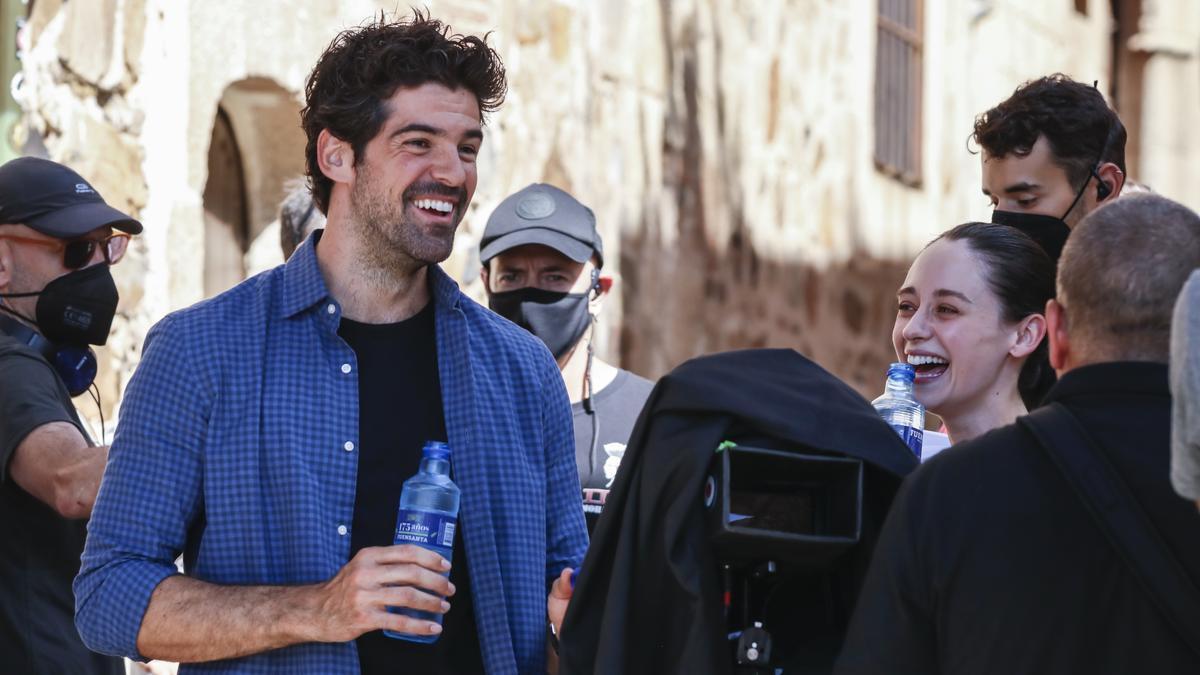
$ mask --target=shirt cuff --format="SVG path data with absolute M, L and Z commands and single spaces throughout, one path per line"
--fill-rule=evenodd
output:
M 143 560 L 125 560 L 97 569 L 79 577 L 75 584 L 77 603 L 75 623 L 84 643 L 92 651 L 125 657 L 140 661 L 148 660 L 137 651 L 137 639 L 152 593 L 164 579 L 179 573 L 175 566 Z

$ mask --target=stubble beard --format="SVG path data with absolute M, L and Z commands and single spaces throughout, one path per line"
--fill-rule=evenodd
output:
M 408 196 L 395 200 L 391 199 L 386 188 L 377 181 L 374 174 L 363 165 L 358 172 L 358 178 L 351 192 L 351 213 L 361 246 L 359 252 L 362 273 L 377 283 L 386 284 L 406 277 L 423 268 L 446 260 L 452 251 L 454 234 L 462 217 L 462 202 L 456 209 L 453 225 L 443 231 L 427 232 L 407 214 Z

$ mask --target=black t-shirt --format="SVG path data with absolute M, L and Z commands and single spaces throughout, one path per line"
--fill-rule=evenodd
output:
M 581 401 L 571 405 L 576 447 L 577 467 L 581 484 L 583 508 L 589 533 L 594 529 L 624 454 L 632 429 L 653 387 L 653 383 L 626 370 L 620 370 L 614 380 L 596 393 L 592 400 L 594 414 L 587 413 Z M 592 452 L 593 424 L 598 426 L 596 447 Z
M 86 535 L 86 520 L 68 520 L 18 486 L 9 475 L 9 465 L 16 447 L 35 429 L 51 422 L 69 422 L 86 435 L 63 383 L 40 353 L 0 332 L 0 671 L 38 673 L 124 673 L 122 660 L 93 653 L 82 644 L 74 625 L 74 600 L 71 583 L 78 572 Z
M 434 306 L 431 301 L 420 313 L 405 321 L 392 324 L 363 324 L 343 318 L 338 333 L 356 353 L 359 377 L 359 434 L 356 497 L 351 536 L 351 556 L 364 547 L 392 545 L 402 483 L 417 473 L 425 440 L 447 440 L 440 387 L 435 336 Z M 380 630 L 365 634 L 356 641 L 362 674 L 380 673 L 465 674 L 483 672 L 460 520 L 456 530 L 450 579 L 457 589 L 449 612 L 443 617 L 443 632 L 435 643 L 424 644 L 386 637 Z
M 1176 635 L 1043 449 L 1024 428 L 1012 424 L 945 450 L 909 476 L 894 502 L 861 593 L 836 673 L 843 675 L 967 675 L 1179 673 L 1200 673 L 1200 660 Z M 1169 482 L 1170 401 L 1165 364 L 1116 363 L 1087 366 L 1066 373 L 1048 395 L 1048 401 L 1060 401 L 1073 412 L 1121 477 L 1156 530 L 1195 583 L 1200 585 L 1200 517 L 1193 504 L 1174 495 Z

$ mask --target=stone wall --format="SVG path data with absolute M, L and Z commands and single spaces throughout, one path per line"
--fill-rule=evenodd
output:
M 889 359 L 894 291 L 915 251 L 939 231 L 964 220 L 986 219 L 990 209 L 979 192 L 979 159 L 966 149 L 973 117 L 1028 79 L 1059 70 L 1109 89 L 1113 24 L 1107 0 L 1091 0 L 1084 15 L 1073 0 L 924 0 L 921 181 L 913 187 L 891 179 L 875 169 L 873 103 L 877 0 L 607 0 L 435 0 L 429 9 L 462 32 L 487 33 L 507 63 L 511 88 L 506 106 L 488 120 L 478 190 L 446 269 L 480 298 L 475 250 L 487 214 L 506 195 L 534 181 L 556 183 L 595 208 L 618 285 L 602 316 L 601 353 L 647 376 L 658 376 L 692 356 L 723 349 L 769 346 L 797 348 L 868 394 L 876 390 Z M 37 0 L 26 32 L 25 85 L 21 93 L 32 140 L 91 179 L 110 201 L 139 215 L 147 226 L 127 261 L 115 269 L 123 295 L 120 319 L 102 365 L 106 414 L 111 418 L 153 320 L 204 297 L 205 255 L 222 231 L 205 228 L 204 197 L 217 107 L 231 119 L 246 174 L 246 231 L 256 251 L 252 267 L 271 263 L 277 230 L 268 226 L 286 178 L 301 171 L 303 144 L 296 117 L 305 76 L 335 33 L 395 4 L 365 0 L 314 2 L 207 0 Z M 1198 206 L 1190 180 L 1200 155 L 1187 113 L 1200 107 L 1200 5 L 1191 0 L 1139 0 L 1138 46 L 1147 59 L 1137 166 L 1160 191 Z
M 1101 12 L 1079 15 L 1070 2 L 1034 13 L 1041 4 L 926 2 L 922 183 L 913 188 L 880 174 L 873 162 L 874 0 L 743 3 L 729 0 L 572 4 L 529 3 L 500 25 L 497 36 L 514 75 L 511 104 L 499 114 L 498 163 L 505 171 L 555 177 L 595 206 L 607 240 L 619 239 L 623 294 L 619 317 L 607 316 L 611 349 L 627 367 L 654 377 L 696 354 L 743 347 L 795 347 L 866 392 L 874 391 L 889 360 L 894 293 L 913 254 L 931 237 L 952 224 L 989 215 L 978 186 L 978 160 L 965 147 L 974 116 L 1030 77 L 1060 70 L 1085 78 L 1107 64 L 1109 21 Z M 1076 49 L 1062 50 L 1062 36 L 1077 33 Z
M 30 49 L 23 58 L 23 84 L 17 95 L 26 113 L 25 123 L 18 131 L 18 141 L 29 149 L 43 148 L 51 157 L 76 169 L 115 207 L 137 215 L 143 211 L 150 197 L 143 171 L 143 139 L 145 115 L 134 92 L 138 81 L 146 8 L 141 0 L 97 0 L 93 2 L 69 2 L 41 0 L 35 3 L 23 36 Z M 139 360 L 142 338 L 155 318 L 144 301 L 155 292 L 144 283 L 147 270 L 147 242 L 140 238 L 135 240 L 124 262 L 113 270 L 121 298 L 114 331 L 106 347 L 97 350 L 100 361 L 98 379 L 106 419 L 113 420 L 123 386 Z M 94 423 L 99 417 L 90 404 L 81 409 Z

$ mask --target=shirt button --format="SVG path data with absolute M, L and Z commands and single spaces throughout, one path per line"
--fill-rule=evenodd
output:
M 352 368 L 350 364 L 346 363 L 341 365 L 341 372 L 345 374 L 349 374 L 351 372 Z
M 345 451 L 349 452 L 354 450 L 354 446 L 355 447 L 353 442 L 348 441 L 346 442 L 345 442 L 343 446 Z
M 326 310 L 328 314 L 335 314 L 336 312 L 336 306 L 332 303 L 331 303 L 327 305 L 327 309 Z
M 348 533 L 348 528 L 344 525 L 339 525 L 337 529 L 338 534 L 344 536 Z

